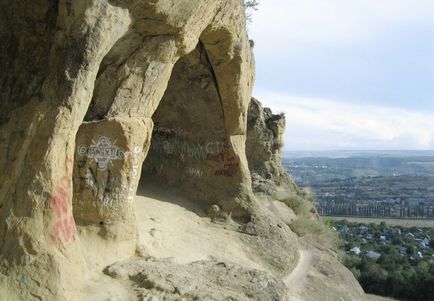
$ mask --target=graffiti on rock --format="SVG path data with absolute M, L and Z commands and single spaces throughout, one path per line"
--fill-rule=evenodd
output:
M 130 177 L 130 181 L 128 189 L 128 198 L 127 198 L 129 201 L 133 201 L 135 194 L 135 189 L 137 184 L 140 164 L 140 155 L 142 151 L 141 148 L 136 146 L 130 154 L 129 152 L 129 162 L 131 165 Z
M 168 158 L 177 156 L 183 161 L 187 160 L 186 159 L 202 161 L 207 160 L 208 155 L 215 155 L 222 151 L 224 143 L 219 141 L 202 143 L 189 142 L 176 139 L 166 140 L 158 139 L 154 139 L 151 146 L 152 151 L 161 155 Z
M 75 221 L 72 212 L 71 198 L 72 194 L 72 161 L 68 159 L 65 163 L 66 172 L 65 175 L 61 177 L 59 186 L 55 189 L 55 193 L 51 197 L 49 202 L 50 206 L 54 213 L 54 222 L 52 232 L 50 236 L 51 240 L 55 243 L 61 240 L 68 242 L 73 240 L 76 229 Z
M 196 131 L 192 131 L 180 128 L 168 128 L 155 124 L 153 131 L 155 133 L 159 135 L 160 136 L 167 138 L 179 136 L 177 137 L 194 137 Z M 210 133 L 217 135 L 224 135 L 226 132 L 224 128 L 225 127 L 217 126 L 216 127 L 207 129 L 207 132 Z
M 186 174 L 191 177 L 194 178 L 200 178 L 204 176 L 204 172 L 196 168 L 191 167 L 187 167 L 186 170 Z
M 120 149 L 115 145 L 116 141 L 112 143 L 108 137 L 103 136 L 99 137 L 97 142 L 93 141 L 91 145 L 87 145 L 83 144 L 78 147 L 78 156 L 84 156 L 96 162 L 97 164 L 97 168 L 101 170 L 105 170 L 109 164 L 111 164 L 113 160 L 120 160 L 124 159 L 125 155 L 125 151 Z
M 239 163 L 235 163 L 235 157 L 231 154 L 228 142 L 224 142 L 223 147 L 223 148 L 219 153 L 214 155 L 209 153 L 207 159 L 210 161 L 219 162 L 223 163 L 223 168 L 216 171 L 214 175 L 219 176 L 233 177 L 237 172 L 239 168 Z
M 101 172 L 97 178 L 97 170 L 94 170 L 89 166 L 84 173 L 85 174 L 79 178 L 92 190 L 94 196 L 101 202 L 104 207 L 118 207 L 127 200 L 129 201 L 133 201 L 138 180 L 140 167 L 140 155 L 142 151 L 141 147 L 135 146 L 131 152 L 124 152 L 124 157 L 128 165 L 128 171 L 127 175 L 124 174 L 120 176 L 113 175 L 110 169 L 102 173 Z M 85 166 L 84 162 L 81 166 Z
M 228 163 L 224 165 L 223 169 L 217 170 L 215 173 L 216 176 L 220 176 L 233 177 L 237 172 L 239 168 L 239 163 Z
M 118 178 L 114 176 L 109 173 L 104 180 L 98 182 L 95 176 L 95 172 L 90 168 L 88 168 L 85 173 L 85 175 L 80 179 L 84 180 L 88 187 L 90 187 L 92 191 L 94 196 L 101 202 L 104 207 L 117 207 L 125 198 L 126 189 L 120 188 L 122 187 L 117 187 L 118 183 Z

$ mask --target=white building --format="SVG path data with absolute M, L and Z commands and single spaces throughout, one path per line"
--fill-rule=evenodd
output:
M 360 255 L 361 251 L 359 247 L 354 247 L 349 251 L 357 255 Z

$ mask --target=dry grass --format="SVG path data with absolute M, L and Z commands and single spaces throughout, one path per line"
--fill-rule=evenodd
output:
M 339 243 L 339 239 L 335 233 L 320 220 L 313 220 L 309 219 L 299 218 L 288 225 L 292 231 L 296 233 L 300 237 L 307 235 L 309 235 L 316 241 L 321 245 L 330 249 L 337 250 Z
M 311 216 L 313 212 L 314 214 L 315 212 L 313 202 L 314 198 L 312 193 L 308 190 L 304 189 L 303 190 L 299 190 L 295 193 L 289 197 L 281 201 L 294 211 L 295 214 L 299 216 L 304 216 L 302 215 Z
M 288 207 L 292 209 L 297 216 L 296 220 L 287 225 L 300 237 L 309 236 L 319 243 L 321 245 L 336 250 L 338 245 L 339 240 L 337 236 L 322 220 L 317 220 L 315 213 L 316 213 L 313 202 L 314 198 L 313 194 L 307 190 L 299 190 L 291 196 L 286 199 L 282 200 Z

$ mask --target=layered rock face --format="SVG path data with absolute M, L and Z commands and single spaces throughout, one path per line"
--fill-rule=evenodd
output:
M 273 114 L 269 108 L 264 108 L 260 102 L 256 99 L 252 98 L 248 111 L 247 132 L 246 155 L 248 159 L 249 168 L 251 172 L 253 188 L 255 192 L 266 193 L 280 199 L 287 197 L 290 193 L 295 193 L 297 189 L 291 178 L 288 175 L 282 165 L 283 134 L 285 130 L 286 120 L 284 114 Z
M 282 158 L 283 138 L 286 122 L 284 114 L 277 115 L 272 113 L 269 108 L 263 108 L 260 102 L 253 97 L 249 105 L 248 116 L 248 127 L 247 136 L 246 153 L 249 163 L 249 167 L 251 171 L 266 179 L 276 180 L 286 174 L 282 167 Z
M 224 141 L 224 150 L 229 154 L 232 165 L 225 168 L 226 162 L 215 162 L 214 169 L 222 170 L 221 181 L 227 183 L 226 169 L 235 177 L 230 184 L 237 187 L 225 196 L 224 203 L 245 214 L 249 201 L 249 174 L 244 152 L 246 117 L 253 77 L 253 63 L 249 44 L 244 28 L 243 8 L 239 1 L 62 1 L 46 1 L 25 2 L 1 1 L 1 64 L 2 68 L 1 121 L 0 139 L 2 152 L 0 160 L 1 174 L 1 227 L 3 231 L 1 245 L 3 261 L 2 270 L 14 288 L 14 278 L 29 277 L 27 295 L 43 295 L 49 292 L 53 298 L 72 300 L 73 296 L 66 293 L 80 287 L 79 279 L 85 267 L 75 224 L 98 226 L 108 239 L 135 242 L 134 214 L 132 203 L 140 176 L 142 163 L 149 149 L 153 126 L 152 117 L 165 92 L 175 63 L 200 45 L 202 53 L 208 57 L 219 90 L 220 114 L 224 113 L 220 141 Z M 43 271 L 48 269 L 56 271 L 43 276 Z
M 147 182 L 168 183 L 172 188 L 176 187 L 191 198 L 201 203 L 207 207 L 216 204 L 226 211 L 231 212 L 235 217 L 243 214 L 241 204 L 233 203 L 227 195 L 238 196 L 240 187 L 239 183 L 248 184 L 248 180 L 244 178 L 247 173 L 241 170 L 247 168 L 237 155 L 233 148 L 225 126 L 225 111 L 220 96 L 219 87 L 209 58 L 202 42 L 189 54 L 178 61 L 174 68 L 166 91 L 157 110 L 153 116 L 154 127 L 152 138 L 151 147 L 145 162 L 142 181 Z M 246 139 L 241 137 L 231 139 Z
M 141 289 L 152 295 L 148 279 L 153 276 L 155 291 L 165 291 L 163 300 L 178 300 L 179 290 L 159 290 L 173 270 L 186 269 L 174 280 L 182 290 L 189 290 L 182 277 L 231 274 L 222 283 L 227 286 L 225 297 L 257 295 L 256 300 L 267 300 L 264 293 L 276 300 L 284 298 L 285 290 L 283 279 L 296 265 L 299 257 L 297 237 L 253 194 L 250 169 L 264 179 L 284 182 L 291 190 L 292 184 L 280 165 L 284 119 L 263 110 L 255 100 L 251 105 L 249 122 L 250 130 L 247 136 L 247 117 L 254 75 L 254 61 L 245 28 L 244 8 L 240 0 L 132 0 L 122 1 L 100 0 L 81 1 L 59 0 L 17 1 L 1 0 L 0 5 L 0 88 L 0 300 L 83 300 L 81 293 L 92 275 L 110 265 L 106 273 L 115 278 L 127 277 L 131 281 L 139 280 Z M 143 253 L 137 248 L 139 235 L 135 199 L 139 183 L 159 185 L 190 198 L 203 214 L 214 213 L 212 220 L 224 218 L 224 227 L 237 234 L 262 271 L 213 261 L 194 263 L 181 267 L 176 264 L 142 262 L 133 256 Z M 193 295 L 199 298 L 218 288 L 218 282 L 209 284 L 201 283 Z M 148 269 L 147 274 L 136 270 L 137 266 Z M 258 280 L 265 291 L 251 284 Z M 242 280 L 237 285 L 230 280 L 238 277 Z M 217 293 L 212 293 L 216 300 L 220 300 Z M 127 266 L 129 271 L 119 274 Z

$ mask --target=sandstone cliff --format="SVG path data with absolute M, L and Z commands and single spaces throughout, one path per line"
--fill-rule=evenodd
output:
M 291 298 L 315 299 L 327 286 L 330 296 L 340 296 L 347 300 L 361 300 L 365 297 L 353 277 L 328 253 L 297 237 L 286 224 L 287 207 L 269 204 L 272 200 L 255 195 L 252 188 L 251 171 L 278 188 L 280 195 L 299 193 L 279 164 L 284 123 L 282 118 L 262 109 L 257 102 L 252 102 L 249 119 L 248 110 L 254 77 L 254 61 L 245 28 L 244 8 L 240 0 L 92 0 L 88 1 L 52 0 L 22 1 L 0 0 L 0 87 L 0 300 L 156 300 L 222 300 L 226 298 L 241 300 L 284 300 Z M 303 281 L 312 276 L 317 291 L 305 291 Z
M 249 168 L 252 175 L 252 182 L 254 191 L 259 192 L 265 192 L 276 195 L 278 188 L 283 186 L 282 192 L 295 192 L 297 189 L 285 170 L 282 165 L 283 134 L 285 130 L 286 120 L 283 114 L 274 115 L 269 108 L 263 108 L 260 102 L 253 97 L 248 108 L 247 132 L 246 155 L 248 159 Z

